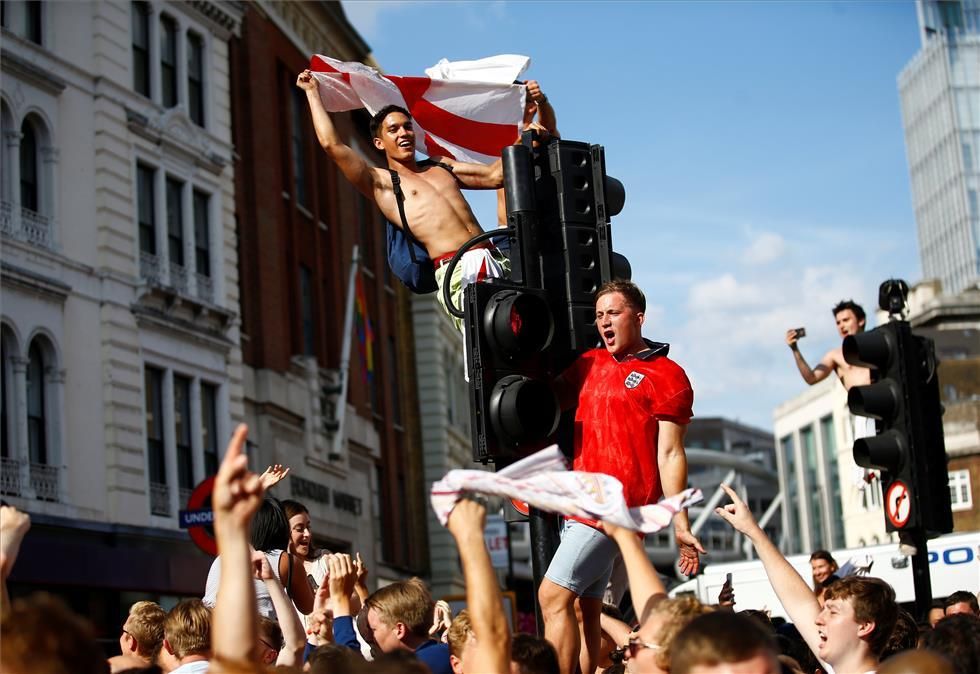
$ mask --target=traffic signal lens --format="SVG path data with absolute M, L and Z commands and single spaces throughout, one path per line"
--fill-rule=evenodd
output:
M 906 441 L 902 434 L 893 430 L 889 430 L 879 435 L 856 439 L 853 448 L 853 456 L 856 463 L 863 468 L 884 470 L 890 473 L 896 473 L 901 469 L 908 451 Z
M 885 369 L 897 358 L 897 346 L 890 332 L 876 329 L 870 332 L 847 336 L 843 341 L 842 349 L 845 361 L 852 365 L 870 368 Z
M 852 387 L 848 393 L 848 407 L 853 414 L 889 421 L 895 416 L 899 408 L 899 392 L 894 381 L 888 379 L 869 385 Z
M 492 391 L 489 407 L 490 421 L 497 436 L 506 443 L 514 445 L 537 442 L 546 438 L 553 433 L 557 425 L 560 411 L 557 398 L 547 383 L 516 374 L 504 377 L 496 383 Z
M 542 296 L 513 290 L 498 293 L 492 298 L 485 314 L 484 330 L 490 345 L 510 358 L 542 352 L 550 345 L 554 331 L 554 324 L 550 308 Z

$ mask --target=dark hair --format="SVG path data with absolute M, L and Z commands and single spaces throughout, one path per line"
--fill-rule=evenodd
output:
M 884 660 L 891 656 L 904 651 L 917 648 L 919 633 L 918 626 L 913 616 L 906 610 L 899 608 L 896 623 L 879 659 Z
M 260 615 L 258 618 L 258 627 L 259 637 L 268 642 L 268 645 L 276 648 L 276 650 L 281 651 L 285 644 L 282 630 L 279 624 L 276 620 Z
M 511 644 L 511 660 L 518 665 L 519 674 L 559 674 L 560 670 L 556 651 L 553 645 L 543 638 L 525 633 L 514 634 Z
M 289 540 L 289 525 L 281 504 L 277 499 L 267 496 L 253 518 L 250 529 L 250 538 L 252 547 L 259 551 L 284 550 L 288 548 Z
M 368 127 L 373 139 L 379 137 L 379 130 L 385 118 L 390 114 L 394 112 L 398 112 L 403 114 L 411 120 L 412 116 L 406 109 L 397 105 L 391 104 L 385 106 L 372 116 Z
M 980 615 L 980 607 L 978 603 L 977 597 L 968 591 L 956 591 L 950 595 L 941 603 L 944 610 L 957 603 L 965 603 L 970 607 L 973 614 Z
M 291 499 L 281 500 L 280 504 L 284 512 L 287 522 L 295 516 L 301 514 L 305 514 L 309 515 L 309 511 L 306 506 L 299 502 Z
M 862 321 L 866 319 L 866 314 L 862 307 L 854 302 L 854 300 L 841 300 L 833 309 L 832 312 L 835 317 L 839 313 L 846 310 L 851 310 L 858 321 Z
M 59 674 L 70 671 L 76 674 L 99 674 L 108 671 L 105 655 L 95 640 L 93 626 L 87 619 L 72 612 L 60 598 L 41 592 L 12 602 L 0 619 L 0 631 L 3 647 L 0 651 L 0 670 L 20 674 Z
M 347 647 L 332 643 L 319 646 L 311 652 L 307 661 L 310 665 L 310 673 L 315 674 L 349 674 L 353 671 L 354 659 L 354 651 Z
M 819 559 L 827 562 L 836 567 L 838 566 L 837 562 L 829 551 L 820 549 L 813 552 L 809 558 L 811 562 Z
M 923 638 L 922 647 L 946 656 L 952 661 L 956 674 L 974 674 L 980 670 L 980 617 L 967 614 L 955 614 L 939 621 L 933 630 L 926 633 Z
M 718 611 L 696 617 L 677 635 L 671 647 L 670 673 L 675 674 L 685 674 L 700 665 L 712 665 L 742 662 L 760 654 L 769 654 L 775 661 L 777 652 L 774 638 L 756 619 L 727 611 Z
M 631 281 L 619 279 L 607 282 L 602 285 L 596 293 L 595 297 L 596 303 L 602 296 L 613 293 L 618 293 L 622 294 L 627 303 L 638 313 L 645 312 L 646 304 L 645 296 L 636 284 Z

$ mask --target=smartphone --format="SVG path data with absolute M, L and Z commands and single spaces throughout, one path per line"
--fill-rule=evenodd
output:
M 726 574 L 725 586 L 732 587 L 732 573 L 730 572 Z
M 806 336 L 806 331 L 805 327 L 802 327 L 795 329 L 795 335 L 797 339 L 800 339 Z

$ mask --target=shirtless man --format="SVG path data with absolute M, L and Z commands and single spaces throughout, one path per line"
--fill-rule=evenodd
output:
M 370 120 L 374 146 L 385 154 L 386 168 L 373 167 L 359 154 L 342 142 L 320 98 L 317 83 L 310 70 L 305 70 L 298 76 L 297 86 L 306 92 L 314 126 L 319 143 L 349 181 L 379 208 L 386 218 L 397 226 L 403 227 L 389 169 L 395 171 L 400 178 L 405 216 L 413 235 L 426 249 L 436 268 L 436 277 L 440 290 L 436 297 L 442 303 L 445 265 L 465 242 L 483 231 L 462 194 L 460 187 L 472 189 L 497 189 L 503 187 L 503 174 L 500 160 L 490 165 L 460 162 L 446 157 L 432 157 L 452 171 L 433 164 L 418 165 L 415 158 L 415 133 L 411 117 L 407 111 L 396 106 L 384 107 Z M 450 281 L 454 304 L 460 308 L 463 287 L 472 281 L 502 276 L 509 270 L 509 260 L 490 245 L 472 248 L 462 259 Z M 455 319 L 458 328 L 462 321 Z
M 535 80 L 529 80 L 525 83 L 526 89 L 525 109 L 522 125 L 522 131 L 532 130 L 537 131 L 540 141 L 545 141 L 551 138 L 561 139 L 557 129 L 556 114 L 547 97 L 541 90 L 539 83 Z M 503 188 L 497 191 L 497 210 L 498 224 L 502 227 L 507 225 L 507 216 Z M 521 144 L 522 140 L 520 134 L 514 144 Z M 522 84 L 518 80 L 515 84 Z
M 794 328 L 786 332 L 786 342 L 793 353 L 796 364 L 802 377 L 807 384 L 813 385 L 823 380 L 832 372 L 836 373 L 844 387 L 849 391 L 853 386 L 870 385 L 870 369 L 850 365 L 844 359 L 841 346 L 827 352 L 816 367 L 811 369 L 800 352 L 798 346 L 798 337 Z M 850 300 L 841 302 L 832 309 L 841 338 L 864 332 L 866 316 L 862 307 Z

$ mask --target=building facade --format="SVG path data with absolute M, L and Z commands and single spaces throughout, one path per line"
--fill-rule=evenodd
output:
M 2 256 L 2 490 L 4 499 L 31 514 L 33 526 L 12 579 L 12 592 L 53 587 L 115 636 L 134 593 L 161 599 L 200 594 L 211 559 L 193 547 L 177 520 L 191 489 L 213 471 L 232 424 L 243 418 L 241 353 L 238 325 L 238 261 L 235 253 L 234 178 L 228 72 L 228 40 L 240 29 L 241 11 L 237 2 L 98 2 L 54 3 L 2 2 Z M 65 559 L 77 560 L 65 574 Z
M 980 0 L 918 0 L 921 49 L 899 75 L 899 85 L 913 200 L 924 279 L 940 279 L 944 292 L 955 294 L 980 282 L 980 132 Z
M 892 540 L 885 530 L 880 482 L 874 474 L 866 472 L 854 463 L 852 451 L 854 437 L 852 417 L 848 409 L 846 391 L 836 377 L 828 377 L 777 407 L 774 412 L 774 431 L 778 448 L 777 454 L 781 488 L 784 498 L 782 513 L 783 535 L 779 547 L 785 554 L 808 553 L 818 549 L 834 549 L 844 547 L 860 547 Z
M 240 36 L 231 42 L 231 85 L 236 167 L 235 216 L 238 222 L 245 417 L 253 431 L 250 437 L 256 469 L 276 462 L 292 467 L 289 479 L 277 488 L 276 496 L 297 499 L 309 508 L 316 544 L 328 549 L 361 553 L 375 580 L 382 583 L 425 572 L 428 565 L 425 526 L 427 506 L 423 491 L 410 302 L 407 291 L 390 275 L 385 258 L 385 232 L 380 214 L 339 172 L 316 142 L 305 93 L 294 84 L 314 53 L 325 53 L 345 61 L 370 61 L 368 46 L 348 23 L 339 2 L 278 3 L 260 2 L 245 5 Z M 373 163 L 378 156 L 370 141 L 366 111 L 330 115 L 346 143 Z M 350 304 L 352 263 L 359 287 L 357 329 L 345 335 L 345 319 Z M 349 369 L 345 369 L 344 344 L 349 344 Z M 349 372 L 346 388 L 340 373 Z

